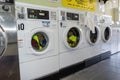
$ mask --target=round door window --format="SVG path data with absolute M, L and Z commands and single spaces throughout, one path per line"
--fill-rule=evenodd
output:
M 2 56 L 6 48 L 7 44 L 7 40 L 5 34 L 6 33 L 1 30 L 0 31 L 0 56 Z
M 95 32 L 94 34 L 91 30 L 90 33 L 90 40 L 92 43 L 96 43 L 98 38 L 98 31 L 96 27 L 95 28 Z
M 79 43 L 80 38 L 80 34 L 78 28 L 73 27 L 73 28 L 70 29 L 67 34 L 67 41 L 68 45 L 72 48 L 75 48 Z
M 106 41 L 109 40 L 110 36 L 110 28 L 108 27 L 106 27 L 104 31 L 104 38 Z
M 38 52 L 44 51 L 47 47 L 49 42 L 48 37 L 44 32 L 38 32 L 33 35 L 31 40 L 31 44 L 34 50 L 36 50 Z

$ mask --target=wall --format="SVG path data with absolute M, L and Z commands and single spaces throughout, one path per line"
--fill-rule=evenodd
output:
M 105 7 L 105 12 L 100 11 L 99 7 L 99 3 L 97 3 L 97 6 L 96 13 L 100 14 L 111 15 L 111 17 L 114 13 L 113 12 L 113 8 L 118 8 L 119 4 L 118 5 L 119 0 L 115 0 L 116 2 L 114 4 L 112 0 L 110 0 L 106 2 Z
M 21 2 L 33 4 L 42 5 L 46 6 L 57 7 L 61 6 L 61 0 L 17 0 L 15 1 Z
M 116 2 L 117 3 L 112 3 L 112 8 L 111 12 L 112 18 L 114 22 L 118 22 L 119 20 L 119 4 L 120 0 L 115 0 Z

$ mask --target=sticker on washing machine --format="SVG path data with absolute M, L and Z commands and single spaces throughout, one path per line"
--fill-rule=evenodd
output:
M 62 5 L 65 7 L 73 8 L 83 10 L 91 11 L 95 12 L 97 1 L 98 0 L 62 0 Z
M 57 20 L 57 17 L 56 14 L 57 16 L 56 12 L 52 11 L 51 14 L 51 20 Z
M 19 30 L 23 31 L 25 26 L 24 27 L 24 23 L 20 23 L 22 24 L 18 24 L 18 30 Z
M 50 21 L 42 21 L 42 25 L 46 27 L 50 27 Z
M 18 46 L 19 48 L 23 48 L 23 39 L 19 39 L 18 42 Z

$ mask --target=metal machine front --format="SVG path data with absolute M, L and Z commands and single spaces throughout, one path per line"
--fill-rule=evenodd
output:
M 15 16 L 15 9 L 14 0 L 1 0 L 0 3 L 0 80 L 20 80 L 19 73 L 19 63 L 18 56 L 17 35 L 16 23 Z

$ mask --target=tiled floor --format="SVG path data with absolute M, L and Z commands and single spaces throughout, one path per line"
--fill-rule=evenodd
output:
M 90 67 L 85 69 L 78 72 L 63 79 L 60 80 L 120 80 L 120 53 L 118 54 L 114 54 L 116 55 L 111 56 L 111 58 L 100 62 Z

